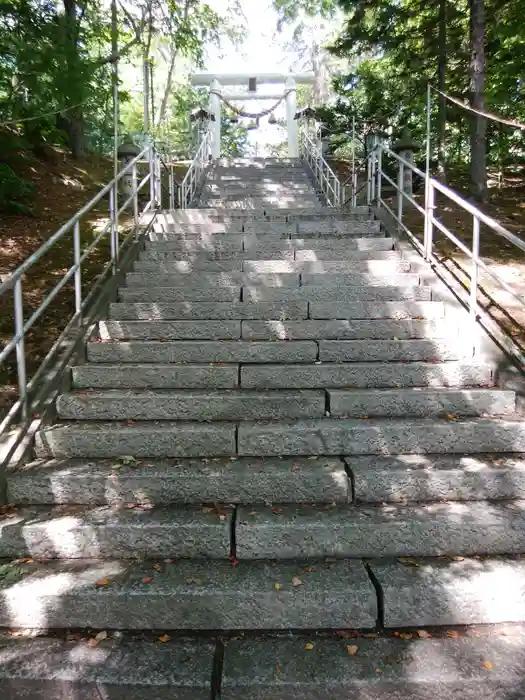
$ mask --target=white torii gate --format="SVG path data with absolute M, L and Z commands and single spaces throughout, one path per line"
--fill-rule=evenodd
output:
M 295 119 L 296 109 L 296 84 L 310 84 L 314 82 L 314 73 L 297 73 L 281 74 L 265 73 L 256 75 L 242 74 L 218 74 L 202 73 L 193 75 L 191 80 L 193 86 L 210 86 L 210 103 L 209 108 L 215 119 L 210 125 L 212 137 L 212 158 L 219 158 L 221 150 L 221 99 L 230 101 L 263 100 L 276 100 L 285 99 L 289 158 L 299 158 L 298 125 Z M 284 84 L 284 90 L 278 94 L 257 94 L 256 89 L 259 84 Z M 222 92 L 221 86 L 237 86 L 246 85 L 250 91 L 242 94 L 236 93 L 229 94 Z

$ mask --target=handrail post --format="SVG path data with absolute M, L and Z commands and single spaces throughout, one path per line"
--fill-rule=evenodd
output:
M 110 244 L 112 267 L 114 273 L 116 271 L 118 250 L 117 249 L 117 238 L 118 236 L 116 224 L 116 206 L 115 193 L 116 183 L 114 183 L 109 192 L 109 204 L 110 226 Z
M 155 183 L 155 165 L 153 145 L 152 141 L 150 139 L 149 152 L 149 162 L 150 184 L 150 198 L 151 208 L 155 207 L 155 194 L 156 190 Z
M 402 232 L 403 209 L 404 199 L 403 195 L 404 189 L 404 164 L 402 161 L 398 161 L 398 171 L 397 186 L 398 190 L 397 195 L 397 207 L 398 223 L 397 230 L 398 234 Z
M 137 167 L 135 162 L 132 169 L 132 183 L 133 205 L 133 215 L 135 235 L 138 236 L 138 222 L 139 218 L 138 211 L 138 193 L 137 186 L 138 188 L 137 175 Z
M 377 146 L 376 172 L 377 176 L 376 195 L 376 205 L 378 209 L 381 208 L 381 201 L 382 179 L 382 153 L 383 153 L 381 144 L 379 143 Z
M 425 205 L 424 245 L 424 256 L 428 263 L 431 261 L 433 250 L 433 220 L 435 205 L 435 189 L 433 184 L 429 177 L 427 187 L 427 195 Z
M 174 174 L 173 165 L 170 159 L 169 170 L 168 169 L 169 186 L 169 207 L 172 212 L 175 208 L 175 202 L 174 179 Z
M 156 182 L 155 180 L 156 190 L 156 204 L 157 208 L 162 209 L 162 168 L 161 159 L 159 153 L 155 150 L 154 156 L 155 160 Z
M 27 379 L 25 349 L 24 324 L 23 303 L 22 278 L 20 277 L 15 280 L 14 294 L 15 335 L 20 337 L 16 345 L 17 373 L 19 393 L 19 398 L 21 402 L 22 418 L 25 419 L 28 417 L 27 392 Z
M 74 259 L 75 273 L 74 277 L 75 295 L 75 314 L 78 315 L 78 321 L 79 325 L 82 325 L 82 288 L 81 265 L 81 249 L 80 224 L 78 220 L 74 224 L 73 234 L 74 254 Z
M 474 215 L 473 220 L 473 232 L 472 247 L 470 293 L 470 300 L 469 307 L 470 317 L 473 327 L 473 331 L 477 322 L 478 314 L 478 288 L 479 266 L 480 236 L 480 221 L 478 217 Z
M 357 194 L 358 178 L 358 174 L 356 169 L 354 167 L 354 170 L 352 174 L 352 202 L 351 206 L 355 208 L 357 205 Z

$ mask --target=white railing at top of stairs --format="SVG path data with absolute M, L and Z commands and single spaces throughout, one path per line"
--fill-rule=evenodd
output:
M 12 303 L 14 332 L 5 342 L 0 352 L 0 369 L 9 377 L 11 367 L 16 368 L 16 382 L 18 386 L 18 397 L 0 418 L 0 463 L 10 462 L 20 446 L 26 443 L 39 427 L 44 413 L 51 405 L 57 390 L 57 383 L 76 350 L 76 339 L 81 338 L 95 319 L 97 306 L 103 297 L 105 284 L 120 271 L 121 262 L 134 243 L 144 235 L 162 206 L 163 189 L 169 195 L 170 203 L 175 202 L 174 181 L 171 170 L 159 153 L 154 144 L 148 144 L 138 155 L 124 165 L 118 174 L 14 271 L 6 276 L 0 285 L 0 300 Z M 26 342 L 29 333 L 61 291 L 71 295 L 71 317 L 64 319 L 64 329 L 32 377 L 28 378 L 28 353 Z M 26 277 L 42 259 L 65 245 L 71 246 L 71 265 L 63 272 L 37 309 L 25 308 L 24 295 Z M 83 279 L 86 267 L 95 252 L 102 265 L 98 277 L 90 282 L 88 289 Z M 92 216 L 106 220 L 94 236 Z M 108 208 L 106 214 L 99 208 L 106 200 Z M 169 189 L 163 185 L 163 179 L 169 183 Z M 144 215 L 149 212 L 147 223 Z
M 300 132 L 299 136 L 300 156 L 309 166 L 317 182 L 325 196 L 329 206 L 336 207 L 341 206 L 341 185 L 337 176 L 323 157 L 320 146 L 312 138 L 305 127 Z
M 179 206 L 183 209 L 190 207 L 196 198 L 198 191 L 202 185 L 204 175 L 210 159 L 211 149 L 211 133 L 208 129 L 202 132 L 200 142 L 195 156 L 180 186 Z

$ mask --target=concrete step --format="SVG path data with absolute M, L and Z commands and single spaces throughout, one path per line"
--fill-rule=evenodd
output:
M 150 234 L 145 248 L 140 255 L 155 258 L 165 253 L 171 254 L 175 253 L 180 256 L 218 253 L 228 253 L 242 250 L 245 237 L 241 230 L 237 233 L 209 233 L 205 231 L 184 233 L 180 232 L 176 233 Z
M 291 363 L 306 362 L 311 363 L 317 361 L 318 347 L 314 341 L 252 342 L 234 341 L 170 341 L 166 342 L 150 341 L 135 341 L 133 342 L 105 343 L 91 342 L 87 344 L 87 357 L 90 362 L 117 363 L 186 363 L 248 363 L 287 362 Z M 424 341 L 432 350 L 435 344 L 430 341 Z M 432 358 L 439 353 L 434 350 Z
M 246 340 L 300 340 L 304 339 L 319 340 L 389 339 L 402 340 L 414 338 L 454 338 L 458 333 L 458 328 L 440 319 L 434 320 L 391 319 L 351 320 L 337 320 L 275 321 L 270 320 L 262 321 L 241 321 L 242 338 Z M 169 331 L 167 322 L 156 322 L 159 327 L 158 333 L 164 338 Z M 113 337 L 125 337 L 118 335 L 115 329 Z M 166 325 L 166 334 L 160 329 Z M 135 333 L 132 337 L 138 337 Z M 365 355 L 362 359 L 367 359 Z
M 212 288 L 217 289 L 224 288 L 228 289 L 237 288 L 246 284 L 258 284 L 271 287 L 299 287 L 299 273 L 269 274 L 250 272 L 225 272 L 219 273 L 198 271 L 185 273 L 181 272 L 166 273 L 142 272 L 133 272 L 126 275 L 126 287 L 172 287 L 183 286 L 185 290 L 189 287 Z M 329 277 L 336 277 L 336 275 L 325 275 Z M 409 277 L 417 277 L 412 275 L 405 275 Z M 374 279 L 381 279 L 377 275 Z M 336 280 L 330 283 L 335 284 Z
M 147 272 L 157 272 L 160 274 L 179 274 L 187 275 L 195 273 L 209 272 L 218 273 L 242 272 L 243 264 L 243 260 L 206 260 L 193 259 L 189 260 L 158 261 L 139 261 L 133 264 L 133 270 L 138 273 Z
M 384 622 L 386 627 L 441 626 L 519 622 L 525 621 L 525 563 L 521 557 L 490 558 L 478 557 L 470 559 L 462 556 L 454 556 L 448 559 L 417 559 L 406 561 L 374 560 L 370 562 L 370 568 L 383 594 L 384 608 Z M 501 515 L 502 506 L 497 507 L 497 512 L 493 513 L 493 506 L 489 506 L 485 523 L 480 526 L 488 539 L 515 541 L 509 552 L 520 550 L 517 543 L 523 538 L 518 523 L 511 520 L 512 516 Z M 512 512 L 522 518 L 523 513 Z M 462 523 L 455 526 L 459 528 L 464 527 Z M 497 548 L 495 541 L 491 548 Z M 472 524 L 467 520 L 467 528 Z
M 14 565 L 7 563 L 0 586 L 3 594 L 0 598 L 0 625 L 11 628 L 92 629 L 117 630 L 260 630 L 373 628 L 377 617 L 377 604 L 375 591 L 361 562 L 343 561 L 332 563 L 273 563 L 247 562 L 234 567 L 228 562 L 193 561 L 145 562 L 83 560 L 78 562 L 65 561 Z M 300 574 L 306 585 L 292 587 L 292 578 Z M 125 697 L 130 697 L 128 688 Z
M 149 640 L 136 638 L 112 639 L 112 634 L 100 645 L 96 642 L 91 646 L 87 635 L 80 639 L 64 641 L 55 637 L 21 638 L 1 637 L 2 662 L 0 677 L 5 700 L 16 700 L 20 698 L 81 698 L 89 699 L 100 697 L 101 687 L 107 698 L 145 700 L 149 697 L 162 697 L 166 700 L 209 700 L 211 692 L 212 669 L 214 664 L 215 645 L 207 641 L 172 641 L 168 644 L 161 644 L 154 636 Z
M 337 239 L 345 239 L 348 237 L 384 237 L 385 233 L 381 229 L 380 222 L 376 221 L 339 222 L 335 223 L 327 222 L 301 223 L 296 226 L 296 232 L 292 232 L 292 238 L 315 239 L 324 239 L 328 238 Z
M 382 251 L 391 252 L 394 247 L 394 240 L 389 237 L 376 237 L 378 236 L 358 238 L 351 237 L 342 240 L 337 238 L 330 240 L 329 237 L 321 239 L 304 239 L 294 236 L 290 242 L 293 247 L 299 252 L 309 253 L 310 251 L 317 252 L 321 255 L 327 252 L 338 252 L 352 254 L 359 252 L 373 252 Z
M 237 390 L 135 391 L 110 389 L 105 391 L 78 392 L 59 395 L 57 402 L 58 415 L 61 420 L 142 420 L 188 420 L 201 422 L 214 421 L 270 420 L 301 418 L 319 418 L 325 415 L 325 393 L 321 391 L 251 391 Z M 502 399 L 498 405 L 496 398 L 491 402 L 482 396 L 472 397 L 471 414 L 475 414 L 475 406 L 480 413 L 482 406 L 490 406 L 498 410 L 492 412 L 504 413 L 507 406 L 513 404 L 510 398 L 506 404 Z M 336 410 L 340 410 L 348 404 L 343 397 L 334 398 Z M 458 396 L 455 404 L 450 398 L 450 405 L 467 406 L 467 398 L 462 402 Z M 427 403 L 433 407 L 432 400 L 428 398 Z M 513 392 L 508 393 L 514 398 Z
M 408 285 L 398 286 L 391 285 L 357 286 L 342 286 L 313 284 L 296 289 L 290 288 L 272 288 L 255 285 L 247 285 L 242 288 L 242 300 L 265 301 L 308 300 L 312 302 L 338 302 L 342 303 L 361 302 L 408 301 L 429 301 L 432 297 L 432 289 L 428 286 L 419 285 L 416 281 L 412 286 Z M 161 290 L 157 294 L 160 302 L 160 292 L 170 293 L 170 290 Z M 121 298 L 124 291 L 121 289 Z
M 66 424 L 58 424 L 42 429 L 36 436 L 35 452 L 38 458 L 52 457 L 89 458 L 113 458 L 128 455 L 139 458 L 166 457 L 206 457 L 231 456 L 236 454 L 236 423 L 167 422 L 151 421 L 138 422 L 128 421 L 124 423 L 112 422 L 78 422 Z
M 112 320 L 176 320 L 180 319 L 211 320 L 222 319 L 226 320 L 259 319 L 292 320 L 306 320 L 308 316 L 308 301 L 293 301 L 289 303 L 271 302 L 242 302 L 237 300 L 233 302 L 192 302 L 192 301 L 168 303 L 111 303 L 109 309 L 109 315 Z
M 298 260 L 308 260 L 327 259 L 333 255 L 333 259 L 370 259 L 370 257 L 393 252 L 393 240 L 389 238 L 357 238 L 345 240 L 325 240 L 285 239 L 266 241 L 258 236 L 240 235 L 219 238 L 215 235 L 211 240 L 197 241 L 187 240 L 149 243 L 139 256 L 141 261 L 151 261 L 177 259 L 195 255 L 201 260 L 230 259 L 286 258 L 291 254 Z
M 178 286 L 174 285 L 170 287 L 160 287 L 156 285 L 148 286 L 120 287 L 118 294 L 119 300 L 126 302 L 145 302 L 149 301 L 156 302 L 174 302 L 203 301 L 226 302 L 239 300 L 241 291 L 241 287 L 236 284 L 224 286 L 218 286 L 208 285 L 199 287 L 186 284 L 182 282 Z
M 17 509 L 9 520 L 9 528 L 3 528 L 0 543 L 0 558 L 27 557 L 42 559 L 56 559 L 117 558 L 121 559 L 158 558 L 229 559 L 231 552 L 230 533 L 233 514 L 229 508 L 218 510 L 199 506 L 152 508 L 148 505 L 133 507 L 91 507 L 77 505 L 52 507 L 34 506 Z
M 334 286 L 338 287 L 347 286 L 365 286 L 369 285 L 388 286 L 416 286 L 424 279 L 422 275 L 418 273 L 389 273 L 386 271 L 383 273 L 379 272 L 357 272 L 344 274 L 330 273 L 323 273 L 325 274 L 301 272 L 301 285 Z M 288 275 L 281 275 L 285 280 Z M 258 283 L 254 279 L 252 283 Z M 271 285 L 274 286 L 284 286 L 282 285 Z M 261 282 L 263 285 L 267 282 Z
M 368 340 L 319 340 L 319 361 L 340 363 L 349 362 L 399 362 L 403 363 L 420 362 L 439 362 L 464 359 L 470 359 L 472 355 L 472 348 L 462 347 L 459 342 L 436 339 L 424 339 L 394 340 L 375 340 L 373 344 Z
M 438 419 L 412 419 L 403 420 L 373 420 L 331 419 L 283 423 L 240 423 L 238 430 L 238 454 L 242 456 L 313 455 L 355 455 L 372 454 L 379 455 L 443 453 L 448 454 L 515 452 L 525 452 L 525 422 L 517 419 L 472 418 L 456 420 Z
M 274 364 L 242 366 L 240 372 L 240 384 L 243 388 L 260 389 L 292 388 L 296 389 L 331 388 L 343 388 L 351 390 L 351 394 L 360 389 L 390 389 L 416 387 L 453 387 L 492 386 L 494 366 L 488 363 L 462 362 L 451 361 L 437 364 L 422 362 L 405 363 L 388 362 L 322 363 L 298 365 L 288 364 Z
M 363 699 L 372 700 L 430 700 L 436 697 L 487 700 L 509 700 L 520 697 L 525 683 L 525 634 L 523 629 L 507 629 L 485 634 L 480 638 L 464 635 L 457 639 L 449 637 L 431 639 L 419 638 L 416 630 L 406 638 L 379 638 L 369 639 L 349 634 L 346 638 L 321 638 L 316 635 L 296 637 L 268 637 L 232 640 L 226 644 L 220 698 L 227 700 L 263 699 L 276 700 L 329 698 L 333 700 Z M 422 636 L 429 633 L 423 629 Z
M 295 248 L 295 261 L 303 263 L 311 263 L 323 261 L 379 261 L 396 260 L 400 259 L 400 252 L 389 249 L 375 249 L 359 250 L 347 249 L 346 242 L 342 245 L 327 245 L 328 241 L 323 241 L 324 246 L 316 247 Z M 388 239 L 375 239 L 381 241 Z M 259 258 L 264 257 L 260 254 Z
M 255 258 L 263 258 L 269 260 L 293 260 L 295 256 L 295 249 L 290 246 L 272 243 L 265 243 L 258 240 L 257 244 L 247 250 L 241 250 L 240 247 L 230 249 L 215 247 L 204 250 L 198 250 L 194 252 L 187 252 L 183 249 L 166 251 L 145 250 L 140 256 L 140 265 L 142 269 L 151 268 L 161 262 L 170 264 L 174 261 L 187 260 L 194 261 L 198 263 L 208 261 L 239 261 Z M 283 239 L 282 244 L 292 243 L 291 241 Z M 385 251 L 376 251 L 381 254 Z M 360 251 L 354 251 L 357 255 Z
M 513 506 L 483 502 L 398 506 L 390 504 L 385 506 L 363 506 L 341 505 L 329 506 L 301 505 L 284 505 L 280 507 L 260 505 L 242 506 L 237 510 L 236 525 L 236 555 L 239 560 L 275 558 L 294 559 L 326 557 L 349 558 L 383 558 L 413 556 L 480 555 L 499 555 L 522 552 L 525 521 L 525 503 L 518 501 Z M 429 623 L 407 622 L 406 626 Z
M 118 321 L 101 321 L 98 325 L 99 336 L 104 341 L 135 339 L 154 340 L 158 339 L 205 340 L 239 339 L 241 335 L 241 322 L 229 320 L 212 321 L 208 320 L 197 320 L 151 321 Z
M 298 273 L 308 275 L 351 275 L 356 273 L 363 272 L 382 276 L 395 274 L 401 272 L 409 272 L 413 267 L 409 261 L 400 259 L 398 253 L 389 253 L 389 259 L 350 260 L 336 261 L 323 261 L 319 260 L 313 261 L 265 260 L 245 260 L 242 264 L 244 273 L 271 274 L 283 274 Z M 159 270 L 162 274 L 164 269 Z
M 384 389 L 352 390 L 329 389 L 328 394 L 328 410 L 333 417 L 351 418 L 370 417 L 409 417 L 454 416 L 500 416 L 514 414 L 516 407 L 515 392 L 495 389 L 408 388 L 398 389 Z
M 355 302 L 347 301 L 327 302 L 309 301 L 309 318 L 326 320 L 335 319 L 394 319 L 398 320 L 405 319 L 421 319 L 425 318 L 434 319 L 445 317 L 445 306 L 443 302 L 436 301 L 428 302 L 399 301 L 385 302 Z
M 73 504 L 122 506 L 132 503 L 160 506 L 175 504 L 227 503 L 263 503 L 277 501 L 281 503 L 346 503 L 351 497 L 349 481 L 343 461 L 336 459 L 259 459 L 149 460 L 135 460 L 131 455 L 119 459 L 94 461 L 84 460 L 37 460 L 7 473 L 9 503 L 23 505 L 50 505 Z
M 355 497 L 358 502 L 383 503 L 387 502 L 440 501 L 513 500 L 525 498 L 525 457 L 521 455 L 498 454 L 494 455 L 444 455 L 440 454 L 412 455 L 408 454 L 391 457 L 350 456 L 345 460 L 351 473 Z
M 411 263 L 401 260 L 399 252 L 390 250 L 366 251 L 334 251 L 330 250 L 320 251 L 287 247 L 258 244 L 258 246 L 244 251 L 211 252 L 198 253 L 189 256 L 179 253 L 171 254 L 163 252 L 160 257 L 141 259 L 134 264 L 134 272 L 157 271 L 163 274 L 177 272 L 187 273 L 200 271 L 221 272 L 247 272 L 254 271 L 269 274 L 288 272 L 324 273 L 383 270 L 392 271 L 408 271 Z M 390 262 L 391 266 L 377 264 Z
M 109 364 L 87 363 L 72 368 L 72 386 L 77 389 L 146 389 L 235 389 L 239 387 L 239 365 L 235 364 L 127 364 Z
M 187 224 L 204 223 L 211 221 L 221 222 L 227 221 L 261 219 L 282 220 L 290 219 L 308 221 L 330 219 L 338 219 L 343 221 L 364 218 L 368 221 L 371 217 L 369 206 L 360 206 L 353 208 L 332 208 L 319 205 L 313 210 L 309 209 L 304 211 L 297 208 L 274 210 L 233 210 L 217 207 L 200 208 L 181 210 L 175 210 L 168 213 L 162 213 L 158 214 L 158 220 L 181 225 Z
M 399 340 L 423 338 L 453 338 L 458 336 L 458 327 L 446 322 L 442 319 L 430 320 L 402 319 L 312 320 L 284 320 L 209 320 L 129 321 L 115 320 L 99 322 L 99 342 L 111 342 L 125 340 L 232 340 L 241 338 L 248 341 L 265 340 L 317 340 L 390 339 Z
M 319 219 L 311 221 L 302 220 L 297 223 L 297 232 L 307 237 L 312 234 L 320 233 L 342 232 L 349 230 L 354 230 L 359 229 L 364 233 L 378 233 L 381 229 L 381 222 L 378 220 L 356 221 L 342 219 L 334 217 L 332 218 Z
M 423 454 L 440 452 L 446 454 L 516 452 L 525 451 L 525 424 L 518 419 L 472 418 L 456 420 L 411 418 L 404 420 L 378 420 L 326 419 L 286 422 L 267 422 L 213 423 L 154 421 L 100 422 L 80 422 L 50 426 L 37 433 L 36 447 L 37 457 L 108 458 L 129 455 L 136 457 L 209 457 L 237 455 L 246 457 L 281 456 L 391 454 Z

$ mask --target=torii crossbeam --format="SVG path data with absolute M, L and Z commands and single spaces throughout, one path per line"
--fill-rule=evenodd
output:
M 210 112 L 215 116 L 215 120 L 209 124 L 212 131 L 212 158 L 219 158 L 221 150 L 221 99 L 230 101 L 263 100 L 278 100 L 284 97 L 286 104 L 286 114 L 288 141 L 288 156 L 295 159 L 299 156 L 298 127 L 297 122 L 294 118 L 296 111 L 296 84 L 310 84 L 314 82 L 314 75 L 310 73 L 297 73 L 281 74 L 277 73 L 245 74 L 221 74 L 201 73 L 192 75 L 191 81 L 193 86 L 210 86 Z M 279 94 L 266 95 L 257 93 L 257 86 L 262 84 L 272 84 L 285 86 Z M 222 86 L 238 86 L 245 85 L 249 90 L 244 94 L 231 94 L 222 92 Z

